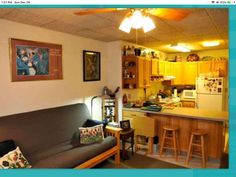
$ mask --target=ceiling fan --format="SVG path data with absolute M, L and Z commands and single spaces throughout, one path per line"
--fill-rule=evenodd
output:
M 161 8 L 128 8 L 121 8 L 123 9 L 115 8 L 95 8 L 93 9 L 86 9 L 76 12 L 75 11 L 75 15 L 92 15 L 102 13 L 119 11 L 124 10 L 128 11 L 119 27 L 120 30 L 127 33 L 130 33 L 131 29 L 131 28 L 138 29 L 143 28 L 144 33 L 148 32 L 152 30 L 156 27 L 154 21 L 150 18 L 151 14 L 152 16 L 156 16 L 164 19 L 173 20 L 179 21 L 186 17 L 189 13 L 186 9 L 181 9 Z
M 145 10 L 145 12 L 151 15 L 159 17 L 165 19 L 170 20 L 174 20 L 179 21 L 183 19 L 190 14 L 189 9 L 179 8 L 139 8 L 137 9 L 141 9 Z M 134 8 L 88 8 L 90 9 L 86 9 L 73 13 L 76 15 L 80 15 L 78 16 L 85 15 L 92 15 L 102 13 L 119 11 L 124 10 L 134 10 Z

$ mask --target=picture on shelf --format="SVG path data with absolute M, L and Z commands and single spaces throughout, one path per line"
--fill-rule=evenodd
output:
M 122 120 L 124 121 L 120 121 L 120 128 L 122 128 L 124 130 L 129 130 L 131 128 L 130 125 L 130 121 L 128 120 Z

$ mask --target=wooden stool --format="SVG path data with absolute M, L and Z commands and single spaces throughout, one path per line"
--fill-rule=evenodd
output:
M 174 151 L 174 155 L 177 162 L 178 158 L 178 154 L 180 154 L 180 149 L 178 133 L 179 128 L 175 126 L 164 126 L 163 129 L 164 130 L 161 143 L 160 152 L 160 158 L 163 152 L 163 149 L 170 149 Z
M 204 168 L 206 167 L 207 155 L 206 149 L 205 138 L 207 134 L 204 130 L 200 130 L 198 129 L 193 131 L 192 130 L 191 134 L 189 146 L 187 156 L 186 163 L 188 166 L 191 157 L 194 156 L 202 158 L 202 167 Z M 196 155 L 193 155 L 194 149 Z

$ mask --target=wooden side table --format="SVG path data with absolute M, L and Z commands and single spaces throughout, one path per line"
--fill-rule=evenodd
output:
M 125 143 L 128 142 L 128 139 L 131 139 L 131 142 L 132 156 L 133 154 L 134 149 L 133 151 L 134 143 L 134 134 L 135 130 L 131 128 L 132 129 L 126 130 L 122 130 L 120 133 L 120 139 L 122 142 L 122 159 L 126 160 L 127 158 L 128 160 L 128 156 L 125 148 Z

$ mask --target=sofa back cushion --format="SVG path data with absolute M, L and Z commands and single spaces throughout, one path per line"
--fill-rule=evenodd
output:
M 26 157 L 52 146 L 65 142 L 70 141 L 79 127 L 83 126 L 84 122 L 88 119 L 90 119 L 90 115 L 86 105 L 82 103 L 71 105 L 47 109 L 40 110 L 36 111 L 0 117 L 0 141 L 11 139 L 19 146 Z

